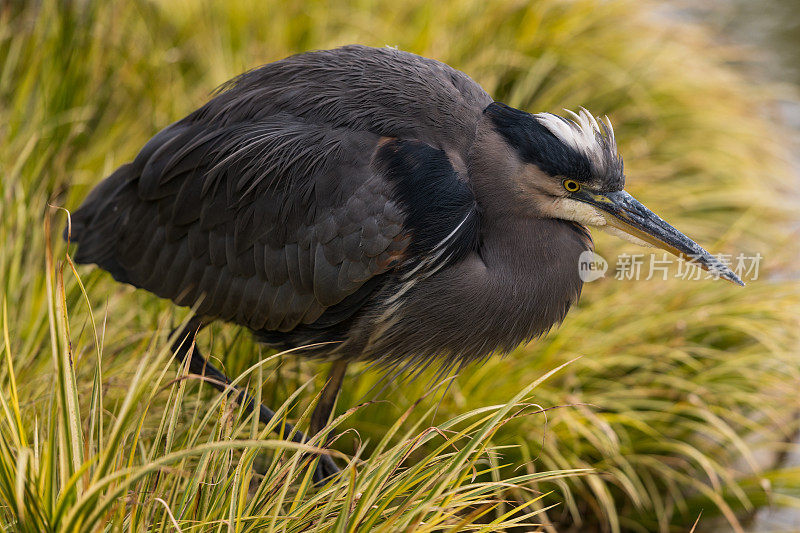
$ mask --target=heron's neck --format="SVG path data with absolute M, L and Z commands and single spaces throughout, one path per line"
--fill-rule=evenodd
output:
M 588 246 L 578 227 L 571 223 L 552 219 L 542 219 L 505 217 L 500 219 L 486 220 L 481 224 L 479 248 L 460 261 L 426 278 L 419 279 L 397 307 L 377 306 L 378 313 L 365 314 L 360 325 L 366 331 L 378 331 L 381 335 L 371 334 L 377 340 L 364 348 L 366 354 L 390 354 L 395 360 L 424 361 L 432 357 L 442 357 L 454 364 L 479 359 L 493 352 L 508 352 L 524 342 L 542 334 L 563 320 L 569 308 L 578 298 L 582 283 L 578 275 L 578 257 Z M 389 294 L 396 292 L 397 287 L 391 287 Z
M 500 272 L 515 285 L 515 290 L 524 287 L 526 292 L 548 291 L 555 286 L 562 284 L 567 292 L 580 289 L 579 268 L 579 257 L 582 252 L 592 249 L 591 236 L 586 228 L 574 222 L 548 218 L 520 217 L 511 215 L 491 219 L 486 213 L 481 222 L 480 246 L 478 252 L 488 269 Z
M 486 214 L 485 219 L 498 220 L 510 216 L 528 217 L 537 216 L 535 202 L 523 202 L 516 177 L 522 172 L 524 165 L 515 151 L 495 129 L 489 120 L 484 117 L 478 124 L 474 141 L 467 158 L 468 176 L 477 202 L 482 212 Z

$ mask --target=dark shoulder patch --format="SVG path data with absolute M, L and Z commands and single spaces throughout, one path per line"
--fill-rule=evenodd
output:
M 448 262 L 460 259 L 476 247 L 479 219 L 475 198 L 467 182 L 461 179 L 453 167 L 445 152 L 420 141 L 397 139 L 390 139 L 380 145 L 374 156 L 373 163 L 381 174 L 392 183 L 396 200 L 402 205 L 405 212 L 405 228 L 411 234 L 410 255 L 422 262 L 429 258 L 439 264 L 440 259 Z

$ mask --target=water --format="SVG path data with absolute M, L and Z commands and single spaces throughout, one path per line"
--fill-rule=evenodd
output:
M 746 68 L 752 72 L 756 78 L 761 77 L 800 88 L 800 0 L 709 0 L 701 4 L 687 0 L 675 0 L 678 9 L 692 18 L 712 27 L 722 40 L 736 45 L 745 47 L 755 61 L 747 63 Z

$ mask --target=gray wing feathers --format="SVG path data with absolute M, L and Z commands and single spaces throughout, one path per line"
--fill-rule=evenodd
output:
M 355 45 L 331 50 L 316 51 L 293 56 L 250 71 L 233 80 L 223 88 L 226 90 L 194 114 L 202 119 L 228 124 L 249 118 L 269 116 L 279 112 L 286 112 L 310 121 L 372 132 L 381 135 L 416 139 L 448 151 L 459 151 L 465 149 L 474 133 L 475 125 L 482 112 L 492 101 L 491 97 L 467 75 L 441 62 L 390 48 L 374 48 Z
M 289 331 L 301 323 L 313 323 L 323 312 L 357 290 L 366 280 L 384 271 L 392 264 L 388 254 L 402 228 L 402 212 L 391 201 L 389 185 L 370 168 L 371 151 L 365 151 L 364 146 L 377 146 L 377 135 L 309 124 L 282 114 L 261 123 L 230 126 L 211 134 L 198 125 L 174 125 L 155 137 L 165 144 L 159 148 L 151 140 L 134 163 L 144 168 L 138 178 L 129 181 L 113 202 L 125 212 L 115 218 L 115 227 L 107 245 L 125 272 L 126 281 L 184 305 L 197 305 L 199 313 L 239 322 L 252 328 Z M 318 189 L 325 192 L 324 197 L 317 196 Z M 384 254 L 383 261 L 374 260 Z
M 241 323 L 252 328 L 287 331 L 301 323 L 311 323 L 326 309 L 356 292 L 368 280 L 403 261 L 410 237 L 403 234 L 404 213 L 391 198 L 390 184 L 370 165 L 381 136 L 418 140 L 463 158 L 475 132 L 475 125 L 491 98 L 466 75 L 439 62 L 396 50 L 351 46 L 339 49 L 302 54 L 255 69 L 234 80 L 202 108 L 158 133 L 145 145 L 133 163 L 121 167 L 95 189 L 73 217 L 75 239 L 79 244 L 76 261 L 97 263 L 119 279 L 186 305 L 198 305 L 198 312 Z

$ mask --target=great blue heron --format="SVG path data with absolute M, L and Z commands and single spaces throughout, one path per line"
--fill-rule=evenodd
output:
M 245 326 L 267 345 L 333 361 L 331 373 L 311 420 L 312 435 L 327 423 L 349 361 L 364 360 L 411 369 L 434 363 L 450 367 L 508 351 L 559 324 L 580 293 L 579 255 L 594 246 L 586 226 L 594 226 L 641 244 L 652 244 L 680 256 L 688 256 L 725 279 L 742 284 L 730 269 L 623 191 L 625 176 L 609 120 L 598 121 L 585 110 L 563 117 L 548 113 L 530 114 L 495 101 L 467 75 L 440 62 L 390 48 L 347 47 L 292 56 L 245 73 L 227 83 L 207 104 L 156 134 L 135 157 L 95 187 L 72 217 L 71 239 L 77 242 L 76 262 L 97 264 L 118 280 L 196 309 L 196 316 L 177 338 L 175 356 L 182 360 L 189 351 L 185 340 L 216 318 Z M 190 369 L 210 375 L 221 390 L 230 381 L 195 349 L 191 350 Z M 331 459 L 323 456 L 314 474 L 317 481 L 337 471 Z M 275 413 L 260 405 L 260 418 L 266 423 Z M 238 400 L 253 409 L 255 403 L 242 391 Z

